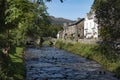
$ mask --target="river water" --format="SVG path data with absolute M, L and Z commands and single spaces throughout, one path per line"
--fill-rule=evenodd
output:
M 39 49 L 33 48 L 31 48 L 27 49 L 24 55 L 25 55 L 25 60 L 27 72 L 26 75 L 26 80 L 119 80 L 114 77 L 113 78 L 113 74 L 103 69 L 100 65 L 93 61 L 88 59 L 83 58 L 79 56 L 66 51 L 51 47 L 43 47 Z

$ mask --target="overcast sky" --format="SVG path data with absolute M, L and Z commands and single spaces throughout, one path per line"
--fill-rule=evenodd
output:
M 73 20 L 76 20 L 78 17 L 83 18 L 85 17 L 86 13 L 88 13 L 89 12 L 92 5 L 94 1 L 95 0 L 66 0 L 62 3 L 61 4 L 60 0 L 51 0 L 53 1 L 48 3 L 48 1 L 46 4 L 48 8 L 48 10 L 47 10 L 50 15 L 57 17 L 61 17 Z

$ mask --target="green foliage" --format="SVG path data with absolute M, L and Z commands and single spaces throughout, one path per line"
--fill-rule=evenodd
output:
M 115 41 L 119 41 L 120 37 L 120 17 L 119 19 L 120 15 L 120 5 L 119 7 L 120 3 L 120 0 L 95 0 L 93 6 L 93 7 L 96 12 L 96 17 L 97 17 L 100 30 L 100 35 L 104 43 L 105 41 L 105 44 L 101 45 L 103 49 L 102 48 L 102 52 L 109 54 L 117 54 L 116 49 L 115 51 L 115 46 L 113 45 Z M 108 50 L 105 50 L 106 49 Z M 104 50 L 106 51 L 103 51 Z
M 5 25 L 5 16 L 6 4 L 6 0 L 0 0 L 0 33 L 3 32 Z
M 46 11 L 46 7 L 44 4 L 43 0 L 41 0 L 42 2 L 43 3 L 39 5 L 39 3 L 33 3 L 28 0 L 0 0 L 0 80 L 24 80 L 25 72 L 23 65 L 24 66 L 22 58 L 22 54 L 21 54 L 23 50 L 22 48 L 16 49 L 17 44 L 18 45 L 20 46 L 24 44 L 27 37 L 32 37 L 47 36 L 48 34 L 49 33 L 45 31 L 48 29 L 50 22 L 48 18 L 48 15 Z M 9 48 L 10 46 L 10 50 L 8 50 L 10 54 L 7 54 L 10 56 L 6 56 L 2 53 L 2 49 L 7 48 L 5 47 Z
M 0 29 L 2 33 L 1 35 L 7 35 L 4 38 L 4 40 L 7 40 L 6 43 L 11 42 L 9 41 L 13 41 L 11 43 L 17 44 L 21 44 L 21 42 L 25 42 L 24 40 L 28 37 L 34 37 L 36 38 L 40 36 L 52 36 L 56 37 L 57 32 L 59 29 L 60 28 L 52 27 L 49 28 L 50 24 L 49 17 L 48 19 L 48 14 L 46 10 L 47 9 L 45 3 L 44 5 L 44 0 L 41 0 L 34 3 L 29 1 L 30 0 L 1 0 L 0 3 L 0 13 L 1 11 L 0 15 L 1 19 L 0 17 L 0 27 L 1 25 Z M 9 40 L 10 36 L 13 39 Z M 50 1 L 52 0 L 48 0 Z
M 3 46 L 4 48 L 5 42 L 5 36 L 2 34 L 0 34 L 0 50 Z
M 57 33 L 62 30 L 62 26 L 58 25 L 50 25 L 47 30 L 48 34 L 47 32 L 47 35 L 55 38 L 57 37 Z
M 2 3 L 0 6 L 3 6 L 0 9 L 2 11 L 0 16 L 5 18 L 0 18 L 1 20 L 0 25 L 1 25 L 0 29 L 2 33 L 1 35 L 5 35 L 6 36 L 2 39 L 7 41 L 4 42 L 9 43 L 7 42 L 13 43 L 8 45 L 10 45 L 14 44 L 15 45 L 19 45 L 24 44 L 27 37 L 34 37 L 36 38 L 40 36 L 46 36 L 48 33 L 45 31 L 48 29 L 50 22 L 48 18 L 48 13 L 47 15 L 46 8 L 44 2 L 43 3 L 39 5 L 38 3 L 33 3 L 28 0 L 11 0 L 13 1 L 9 0 L 6 1 L 4 0 L 1 1 L 6 4 L 3 5 Z M 7 6 L 4 10 L 2 9 L 6 6 Z M 45 6 L 43 7 L 39 6 L 41 5 Z M 2 14 L 3 13 L 5 14 Z M 2 40 L 1 41 L 2 43 Z
M 64 48 L 62 47 L 66 44 L 64 43 L 60 40 L 59 40 L 55 43 L 55 47 L 62 49 Z
M 116 77 L 120 78 L 120 65 L 117 69 L 116 67 L 115 74 L 116 72 Z
M 57 41 L 55 45 L 58 49 L 59 48 L 67 50 L 74 53 L 79 54 L 82 56 L 87 57 L 85 58 L 89 58 L 91 54 L 95 53 L 91 51 L 92 49 L 92 45 L 87 44 L 77 43 L 73 44 L 69 42 L 64 42 L 60 40 L 61 41 Z M 86 48 L 86 46 L 87 46 L 87 47 Z
M 43 45 L 52 46 L 53 44 L 51 41 L 47 40 L 43 42 Z
M 22 26 L 29 27 L 23 24 L 30 24 L 32 21 L 35 15 L 33 11 L 34 11 L 35 7 L 34 7 L 33 3 L 32 3 L 27 0 L 11 0 L 13 1 L 9 0 L 2 0 L 2 3 L 4 3 L 4 5 L 0 5 L 3 7 L 0 7 L 0 10 L 3 12 L 0 12 L 4 14 L 0 15 L 2 18 L 2 16 L 5 17 L 1 19 L 0 24 L 1 25 L 0 30 L 1 30 L 0 33 L 1 33 L 0 35 L 4 35 L 5 36 L 1 38 L 4 39 L 0 41 L 2 42 L 0 43 L 5 42 L 5 44 L 2 44 L 5 46 L 1 46 L 4 47 L 2 48 L 10 46 L 14 44 L 15 46 L 16 40 L 15 38 L 17 38 L 15 35 L 17 34 L 17 31 L 19 31 L 18 35 L 19 33 L 20 35 L 20 30 L 22 34 L 22 31 L 20 29 L 18 30 L 18 26 L 22 27 L 20 26 L 20 22 Z M 28 28 L 26 28 L 25 27 L 23 31 L 26 31 L 24 30 Z M 5 7 L 4 11 L 2 8 L 4 8 Z M 25 35 L 21 35 L 22 37 Z M 16 39 L 18 40 L 20 38 Z M 7 43 L 8 46 L 6 46 Z
M 119 59 L 120 61 L 120 56 L 118 52 L 116 51 L 115 46 L 116 45 L 114 45 L 116 41 L 119 42 L 120 36 L 120 17 L 119 19 L 120 15 L 120 0 L 95 0 L 93 6 L 93 7 L 96 12 L 96 16 L 98 20 L 98 22 L 100 29 L 100 35 L 103 41 L 103 43 L 99 45 L 98 49 L 99 49 L 100 54 L 94 56 L 95 60 L 99 60 L 97 61 L 100 62 L 102 64 L 111 71 L 115 72 L 117 77 L 120 77 L 120 73 L 119 72 L 120 68 L 119 64 L 120 65 Z M 102 58 L 99 58 L 100 56 Z M 99 57 L 97 57 L 98 55 Z M 105 60 L 102 60 L 103 59 Z

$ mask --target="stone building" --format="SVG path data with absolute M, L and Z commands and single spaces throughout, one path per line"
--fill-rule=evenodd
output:
M 84 18 L 80 20 L 76 23 L 77 31 L 76 30 L 78 38 L 79 39 L 83 39 L 84 37 Z
M 63 29 L 65 30 L 58 32 L 57 37 L 58 38 L 60 38 L 66 40 L 76 40 L 77 42 L 78 39 L 82 39 L 84 36 L 84 18 L 82 19 L 78 19 L 76 22 L 72 23 L 68 23 L 70 24 L 66 23 L 64 24 Z

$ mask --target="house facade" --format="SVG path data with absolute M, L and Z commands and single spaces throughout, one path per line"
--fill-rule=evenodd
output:
M 96 40 L 98 37 L 98 26 L 95 16 L 95 12 L 91 9 L 92 10 L 88 13 L 87 14 L 85 18 L 84 25 L 84 38 L 91 39 L 95 38 Z
M 59 31 L 57 35 L 58 40 L 60 38 L 66 40 L 77 40 L 84 37 L 84 18 L 82 19 L 78 19 L 76 22 L 68 24 L 66 22 L 63 27 L 64 30 L 63 31 Z
M 59 31 L 57 35 L 57 39 L 62 39 L 63 35 L 63 30 L 62 30 L 60 31 Z

